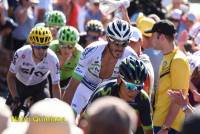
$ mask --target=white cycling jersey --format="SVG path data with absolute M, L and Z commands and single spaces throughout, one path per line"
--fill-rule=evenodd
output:
M 100 70 L 101 68 L 101 64 L 102 54 L 104 50 L 108 43 L 109 42 L 103 41 L 98 41 L 91 44 L 87 47 L 85 49 L 80 58 L 79 63 L 76 68 L 75 71 L 75 76 L 76 76 L 80 78 L 84 78 L 81 80 L 81 84 L 82 83 L 91 90 L 95 90 L 99 83 L 100 83 L 103 81 L 109 80 L 108 79 L 104 80 L 103 80 L 100 78 L 99 77 Z M 118 60 L 114 68 L 112 75 L 109 79 L 112 79 L 117 77 L 119 70 L 118 72 L 120 62 L 126 57 L 130 55 L 137 57 L 135 52 L 131 47 L 127 46 L 124 50 L 122 57 L 118 59 Z M 109 66 L 108 64 L 107 66 Z
M 39 83 L 46 79 L 49 73 L 50 73 L 52 80 L 52 84 L 56 84 L 59 83 L 60 79 L 60 68 L 59 61 L 56 55 L 53 51 L 49 49 L 47 50 L 47 54 L 41 62 L 37 64 L 34 61 L 32 55 L 32 49 L 30 45 L 26 45 L 16 51 L 12 62 L 10 66 L 9 71 L 16 74 L 17 79 L 25 85 L 34 85 Z
M 78 115 L 86 105 L 88 103 L 89 99 L 93 92 L 100 83 L 103 82 L 116 78 L 119 74 L 119 66 L 121 62 L 124 58 L 129 56 L 131 55 L 138 58 L 136 55 L 135 51 L 130 47 L 128 45 L 124 50 L 123 55 L 118 60 L 115 66 L 112 74 L 110 78 L 108 79 L 104 79 L 104 80 L 99 77 L 100 70 L 101 68 L 101 64 L 102 54 L 106 46 L 107 46 L 108 42 L 104 41 L 98 41 L 91 44 L 87 47 L 85 49 L 80 58 L 79 63 L 76 68 L 73 77 L 81 80 L 81 82 L 78 86 L 73 98 L 71 105 L 74 110 L 75 110 Z M 81 79 L 82 77 L 82 81 Z

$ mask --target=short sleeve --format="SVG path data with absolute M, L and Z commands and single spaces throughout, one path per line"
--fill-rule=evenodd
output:
M 180 90 L 185 89 L 183 90 L 188 90 L 189 86 L 190 74 L 190 68 L 187 60 L 181 59 L 182 58 L 177 58 L 172 61 L 171 70 L 170 68 L 171 72 L 170 74 L 171 78 L 171 88 L 175 90 Z

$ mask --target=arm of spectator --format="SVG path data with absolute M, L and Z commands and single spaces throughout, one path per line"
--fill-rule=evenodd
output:
M 24 7 L 21 7 L 21 8 L 17 10 L 15 14 L 16 16 L 15 15 L 16 21 L 20 24 L 26 23 L 24 22 L 26 21 L 28 16 L 27 13 L 28 8 Z
M 169 89 L 168 94 L 171 98 L 172 102 L 173 102 L 177 104 L 182 108 L 186 110 L 183 111 L 186 113 L 186 117 L 187 116 L 193 111 L 193 107 L 189 104 L 188 97 L 184 96 L 183 92 L 181 91 L 174 91 L 170 90 Z M 185 109 L 186 108 L 188 109 Z
M 129 23 L 131 23 L 130 19 L 128 15 L 127 9 L 122 5 L 121 7 L 120 5 L 120 10 L 122 14 L 122 15 L 123 18 L 121 18 Z
M 16 88 L 16 81 L 15 83 L 16 78 L 16 74 L 9 71 L 8 70 L 7 77 L 7 81 L 9 90 L 13 98 L 18 96 Z
M 71 102 L 73 98 L 75 92 L 77 88 L 80 83 L 80 81 L 76 79 L 72 78 L 71 78 L 67 87 L 65 91 L 63 96 L 63 100 L 69 104 L 71 104 Z

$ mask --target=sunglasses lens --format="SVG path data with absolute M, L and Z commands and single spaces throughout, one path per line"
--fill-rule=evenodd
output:
M 116 45 L 117 46 L 122 47 L 126 47 L 128 44 L 128 42 L 117 41 L 111 38 L 109 38 L 109 40 L 111 43 Z
M 45 49 L 43 50 L 48 49 L 48 46 L 33 46 L 33 48 L 38 49 Z
M 137 85 L 133 83 L 129 82 L 126 81 L 122 79 L 122 80 L 124 83 L 126 87 L 129 91 L 138 90 L 142 89 L 141 88 L 141 85 Z

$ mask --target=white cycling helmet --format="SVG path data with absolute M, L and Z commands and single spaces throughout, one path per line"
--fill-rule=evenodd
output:
M 125 21 L 120 19 L 117 19 L 109 23 L 106 29 L 106 32 L 107 36 L 112 38 L 113 39 L 120 41 L 128 41 L 130 37 L 131 33 L 130 27 L 129 23 Z

